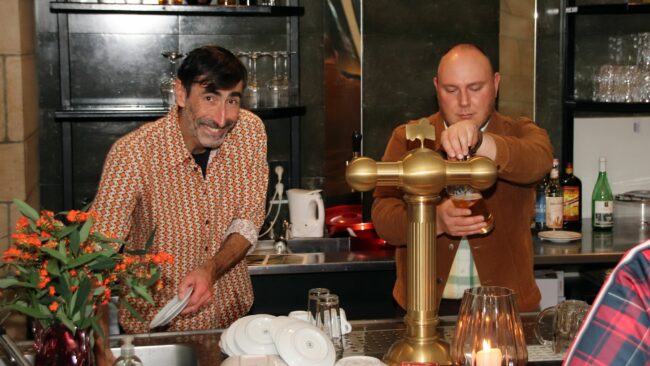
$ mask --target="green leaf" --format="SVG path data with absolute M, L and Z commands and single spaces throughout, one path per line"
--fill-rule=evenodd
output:
M 159 271 L 157 271 L 153 273 L 150 279 L 145 282 L 145 286 L 148 287 L 149 287 L 156 283 L 160 277 L 161 276 L 161 272 Z
M 126 308 L 133 317 L 142 322 L 146 322 L 145 321 L 136 309 L 132 307 L 132 306 L 128 301 L 127 299 L 123 299 L 125 300 L 121 300 L 121 304 Z
M 98 271 L 107 269 L 111 269 L 115 267 L 117 263 L 115 260 L 109 257 L 100 256 L 93 262 L 89 264 L 89 268 L 93 271 Z
M 15 278 L 3 278 L 1 279 L 0 280 L 0 288 L 5 289 L 9 287 L 15 286 L 17 285 L 21 287 L 35 288 L 39 288 L 38 287 L 30 283 L 21 281 Z
M 8 308 L 12 310 L 17 311 L 31 317 L 40 319 L 41 318 L 46 318 L 50 315 L 48 313 L 44 313 L 40 310 L 42 309 L 37 309 L 20 304 L 16 303 L 8 306 Z
M 71 295 L 69 284 L 65 281 L 56 281 L 54 284 L 55 290 L 62 296 L 64 300 L 69 301 L 72 295 L 72 293 Z
M 71 232 L 69 236 L 69 240 L 70 249 L 71 253 L 75 256 L 79 255 L 80 247 L 81 239 L 80 241 L 80 236 L 79 232 L 75 230 L 75 231 Z
M 84 223 L 81 228 L 79 232 L 79 239 L 81 243 L 85 242 L 88 238 L 90 231 L 91 228 L 93 224 L 93 220 L 92 217 L 88 217 L 88 218 Z
M 66 269 L 70 269 L 78 267 L 90 262 L 100 256 L 100 253 L 96 252 L 92 253 L 88 253 L 80 256 L 74 259 L 68 263 L 65 267 Z
M 62 229 L 56 234 L 57 239 L 61 239 L 67 236 L 72 232 L 76 231 L 78 227 L 78 224 L 74 224 L 72 225 L 66 226 Z
M 46 269 L 50 275 L 54 277 L 58 277 L 61 275 L 60 271 L 59 262 L 57 261 L 48 261 L 48 263 Z
M 60 261 L 65 264 L 69 263 L 68 262 L 68 259 L 65 254 L 63 254 L 59 251 L 49 248 L 47 248 L 41 247 L 41 251 L 46 253 L 50 255 L 52 257 Z
M 104 286 L 97 286 L 99 287 L 95 287 L 93 291 L 93 298 L 94 296 L 98 296 L 100 295 L 104 292 L 105 288 Z
M 23 201 L 18 199 L 13 199 L 13 203 L 17 206 L 22 214 L 30 219 L 34 221 L 38 220 L 40 216 L 39 216 L 38 212 L 29 205 Z
M 74 333 L 76 331 L 76 327 L 64 312 L 62 308 L 63 307 L 59 307 L 56 313 L 56 317 L 69 329 Z
M 81 311 L 83 305 L 85 304 L 91 289 L 90 281 L 85 276 L 81 281 L 77 292 L 77 296 L 76 301 L 73 308 L 73 313 Z
M 152 296 L 149 293 L 146 287 L 136 284 L 132 285 L 132 289 L 136 295 L 137 295 L 142 298 L 149 303 L 152 304 L 154 303 Z

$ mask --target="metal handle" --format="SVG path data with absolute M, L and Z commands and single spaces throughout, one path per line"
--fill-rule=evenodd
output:
M 0 345 L 7 353 L 10 357 L 12 361 L 16 364 L 20 366 L 32 366 L 31 362 L 26 358 L 12 339 L 8 335 L 4 333 L 4 328 L 0 332 L 2 333 L 0 336 Z

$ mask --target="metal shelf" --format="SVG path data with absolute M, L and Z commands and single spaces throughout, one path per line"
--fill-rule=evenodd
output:
M 141 14 L 156 14 L 218 16 L 300 16 L 304 14 L 304 8 L 296 6 L 242 6 L 238 5 L 230 6 L 206 5 L 166 5 L 144 4 L 115 4 L 93 3 L 65 2 L 50 2 L 50 10 L 54 13 L 115 13 L 126 14 L 130 13 Z
M 639 14 L 650 13 L 650 4 L 628 4 L 622 3 L 620 4 L 607 4 L 591 5 L 571 6 L 567 7 L 566 11 L 568 15 L 600 15 L 623 14 Z
M 576 112 L 592 112 L 615 113 L 650 113 L 650 103 L 621 103 L 605 102 L 583 101 L 578 100 L 578 101 L 569 100 L 564 103 L 566 107 L 571 109 Z
M 149 121 L 162 117 L 167 114 L 167 110 L 159 107 L 151 108 L 107 108 L 92 108 L 58 110 L 54 112 L 54 117 L 57 122 L 87 122 L 110 121 L 114 122 Z M 304 115 L 306 111 L 305 106 L 288 106 L 286 107 L 249 109 L 262 119 L 273 119 L 291 117 Z

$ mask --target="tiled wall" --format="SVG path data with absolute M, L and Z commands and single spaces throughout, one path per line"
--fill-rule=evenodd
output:
M 499 70 L 501 78 L 498 109 L 502 113 L 513 117 L 524 116 L 534 119 L 534 50 L 535 24 L 534 20 L 535 8 L 535 0 L 500 0 Z
M 17 208 L 11 203 L 14 198 L 22 199 L 36 207 L 39 201 L 38 180 L 38 99 L 35 72 L 34 37 L 34 2 L 30 0 L 3 0 L 0 15 L 0 252 L 6 250 L 10 240 L 10 235 L 18 216 Z M 6 320 L 3 325 L 11 337 L 16 340 L 25 338 L 25 317 L 17 315 Z

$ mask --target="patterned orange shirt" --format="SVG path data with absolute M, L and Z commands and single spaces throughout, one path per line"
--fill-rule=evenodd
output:
M 266 134 L 262 121 L 250 111 L 241 110 L 237 124 L 229 133 L 221 146 L 211 152 L 205 178 L 185 145 L 178 120 L 178 111 L 175 106 L 168 115 L 154 122 L 146 124 L 119 139 L 112 147 L 107 157 L 93 207 L 99 215 L 98 230 L 112 233 L 132 244 L 132 249 L 142 249 L 155 227 L 154 251 L 163 250 L 174 255 L 175 264 L 163 267 L 162 277 L 166 288 L 154 293 L 155 307 L 140 300 L 129 300 L 147 322 L 143 323 L 135 319 L 123 307 L 119 311 L 120 322 L 127 333 L 147 333 L 149 323 L 159 309 L 175 296 L 179 284 L 186 275 L 213 257 L 229 234 L 236 231 L 247 238 L 254 248 L 259 229 L 263 221 L 268 175 Z M 249 311 L 253 301 L 252 285 L 245 261 L 241 261 L 215 282 L 214 289 L 214 301 L 193 314 L 178 316 L 169 327 L 169 331 L 224 328 Z

